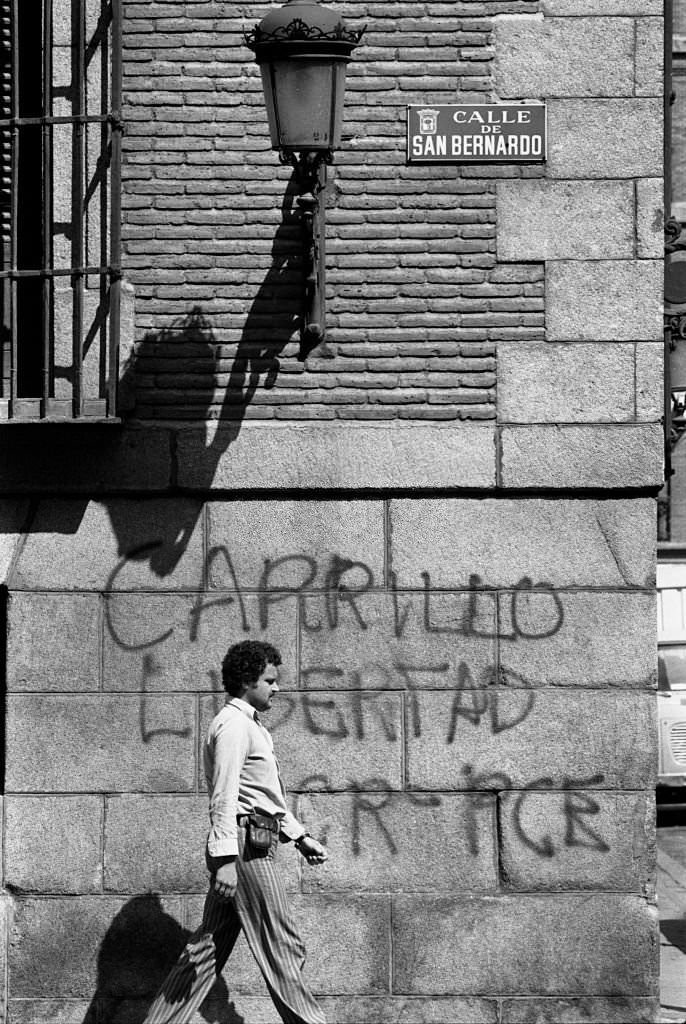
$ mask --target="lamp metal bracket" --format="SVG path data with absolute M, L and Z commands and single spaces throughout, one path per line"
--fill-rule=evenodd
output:
M 297 200 L 302 226 L 302 250 L 303 280 L 299 359 L 304 360 L 311 350 L 324 341 L 326 328 L 325 291 L 325 201 L 323 195 L 327 181 L 327 166 L 333 163 L 333 152 L 329 150 L 313 150 L 297 153 L 288 150 L 279 154 L 280 162 L 293 166 L 299 193 Z

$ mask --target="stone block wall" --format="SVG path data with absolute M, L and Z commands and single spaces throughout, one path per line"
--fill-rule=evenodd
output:
M 124 8 L 126 156 L 124 202 L 125 268 L 135 291 L 135 344 L 122 383 L 134 411 L 121 428 L 20 430 L 0 446 L 0 567 L 6 601 L 6 770 L 2 801 L 4 981 L 0 988 L 11 1024 L 136 1024 L 201 912 L 206 808 L 200 762 L 202 735 L 222 701 L 218 666 L 229 642 L 268 636 L 284 653 L 282 691 L 270 721 L 295 810 L 330 847 L 327 867 L 309 870 L 287 846 L 281 850 L 286 882 L 309 949 L 308 975 L 332 1023 L 505 1024 L 652 1021 L 657 1010 L 658 952 L 654 889 L 655 683 L 655 498 L 662 479 L 661 4 L 656 0 L 493 0 L 343 4 L 347 18 L 370 29 L 350 72 L 345 139 L 329 197 L 329 341 L 303 364 L 296 361 L 292 314 L 298 300 L 289 176 L 268 148 L 257 73 L 239 32 L 262 17 L 269 4 L 126 2 Z M 546 100 L 550 146 L 546 165 L 405 166 L 403 113 L 406 103 L 500 100 Z M 275 1011 L 243 945 L 194 1023 L 276 1022 Z
M 183 553 L 174 547 L 179 522 L 188 520 L 187 502 L 104 497 L 96 501 L 38 500 L 9 573 L 7 762 L 4 859 L 9 917 L 10 1021 L 138 1021 L 185 934 L 198 921 L 206 877 L 202 857 L 207 815 L 200 751 L 209 720 L 222 704 L 217 671 L 228 641 L 269 636 L 283 646 L 283 687 L 269 720 L 297 814 L 327 842 L 331 860 L 322 870 L 309 869 L 289 846 L 280 850 L 288 886 L 310 950 L 308 973 L 334 1021 L 474 1021 L 555 1020 L 563 1003 L 568 1019 L 625 1020 L 650 1020 L 657 972 L 654 894 L 653 572 L 654 506 L 653 500 L 489 498 L 215 501 L 200 503 Z M 229 997 L 240 1020 L 277 1020 L 250 956 L 240 949 L 213 998 Z

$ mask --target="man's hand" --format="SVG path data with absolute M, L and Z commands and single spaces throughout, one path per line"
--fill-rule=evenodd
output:
M 315 839 L 309 836 L 305 836 L 301 841 L 298 848 L 300 852 L 310 865 L 318 865 L 324 863 L 328 858 L 328 853 L 325 847 Z
M 237 889 L 237 873 L 235 859 L 223 864 L 217 868 L 214 880 L 214 891 L 217 896 L 224 900 L 229 900 L 234 897 Z

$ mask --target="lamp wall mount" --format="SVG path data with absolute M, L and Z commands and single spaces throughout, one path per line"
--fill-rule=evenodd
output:
M 299 359 L 304 360 L 312 349 L 325 340 L 326 327 L 325 262 L 325 192 L 327 180 L 327 166 L 333 163 L 333 152 L 329 150 L 317 150 L 298 153 L 281 151 L 279 157 L 281 163 L 292 165 L 299 192 L 297 199 L 302 228 L 302 297 Z

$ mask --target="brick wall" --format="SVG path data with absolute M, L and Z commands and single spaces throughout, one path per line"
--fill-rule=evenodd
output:
M 124 40 L 127 131 L 125 150 L 125 263 L 137 300 L 136 415 L 142 418 L 376 419 L 494 419 L 496 341 L 543 338 L 543 286 L 541 266 L 499 266 L 495 250 L 495 179 L 541 176 L 540 166 L 454 167 L 405 165 L 407 103 L 489 101 L 494 97 L 492 33 L 494 16 L 507 11 L 534 12 L 538 4 L 524 0 L 458 5 L 448 1 L 429 4 L 352 2 L 341 8 L 352 25 L 369 27 L 349 69 L 343 147 L 330 174 L 328 217 L 329 337 L 304 365 L 295 359 L 294 319 L 298 313 L 298 237 L 290 169 L 281 168 L 269 145 L 259 72 L 241 32 L 263 17 L 271 4 L 186 3 L 181 17 L 177 3 L 127 3 Z M 271 385 L 258 387 L 247 409 L 242 401 L 252 372 Z

